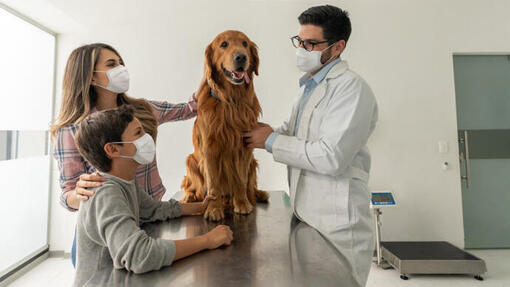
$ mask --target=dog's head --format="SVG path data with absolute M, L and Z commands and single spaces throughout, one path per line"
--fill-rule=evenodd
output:
M 218 90 L 218 85 L 223 88 L 226 85 L 235 85 L 233 86 L 249 85 L 253 78 L 253 74 L 258 75 L 259 58 L 258 57 L 257 47 L 243 32 L 229 30 L 218 35 L 207 47 L 205 53 L 205 72 L 208 83 L 213 90 Z

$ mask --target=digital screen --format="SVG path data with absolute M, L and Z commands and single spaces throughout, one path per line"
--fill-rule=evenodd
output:
M 393 204 L 395 203 L 393 197 L 391 193 L 373 193 L 372 196 L 372 203 L 375 204 L 380 203 Z

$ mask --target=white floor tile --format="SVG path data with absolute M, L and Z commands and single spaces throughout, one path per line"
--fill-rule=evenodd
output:
M 9 287 L 26 287 L 55 286 L 71 286 L 74 278 L 74 269 L 69 258 L 49 258 L 44 261 L 10 284 Z
M 381 269 L 373 265 L 368 280 L 367 287 L 449 287 L 453 286 L 466 287 L 510 287 L 510 250 L 471 250 L 469 252 L 485 260 L 489 271 L 483 276 L 485 281 L 478 281 L 470 276 L 450 276 L 444 275 L 440 276 L 434 275 L 411 275 L 409 280 L 405 281 L 400 279 L 400 274 L 396 271 L 392 269 L 386 270 Z M 73 283 L 74 269 L 69 258 L 49 258 L 9 285 L 12 287 L 69 286 Z

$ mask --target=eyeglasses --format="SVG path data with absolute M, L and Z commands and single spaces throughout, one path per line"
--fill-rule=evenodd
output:
M 311 51 L 314 49 L 315 45 L 317 45 L 330 42 L 328 40 L 322 41 L 317 42 L 312 40 L 301 40 L 298 35 L 293 37 L 290 38 L 290 39 L 292 43 L 295 48 L 298 48 L 302 46 L 306 51 Z

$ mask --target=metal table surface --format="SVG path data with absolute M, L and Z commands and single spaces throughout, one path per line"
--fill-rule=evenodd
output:
M 344 257 L 314 229 L 296 218 L 292 213 L 288 196 L 283 191 L 272 191 L 270 195 L 269 203 L 258 203 L 251 215 L 227 214 L 221 223 L 230 226 L 234 234 L 234 240 L 231 246 L 205 251 L 177 261 L 171 265 L 160 270 L 138 275 L 110 267 L 97 271 L 86 286 L 347 286 L 357 286 Z M 179 240 L 203 234 L 220 224 L 207 221 L 200 216 L 189 216 L 162 222 L 146 224 L 142 227 L 151 237 Z M 174 197 L 181 198 L 182 192 Z

